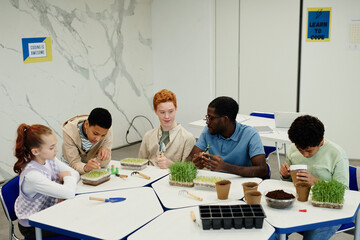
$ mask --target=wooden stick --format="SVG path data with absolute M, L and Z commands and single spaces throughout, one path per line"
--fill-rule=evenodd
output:
M 129 176 L 127 175 L 118 174 L 119 177 L 122 178 L 127 178 Z
M 200 201 L 204 200 L 203 199 L 203 198 L 189 192 L 187 192 L 188 195 L 193 197 Z
M 104 202 L 107 200 L 105 198 L 101 198 L 95 197 L 90 196 L 89 199 L 90 200 L 102 201 Z
M 196 218 L 194 212 L 192 211 L 189 213 L 191 214 L 191 218 L 193 222 L 196 222 Z
M 149 180 L 150 178 L 151 177 L 147 175 L 139 172 L 138 174 L 143 177 Z

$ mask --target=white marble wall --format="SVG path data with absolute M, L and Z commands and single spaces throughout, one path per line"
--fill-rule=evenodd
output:
M 51 127 L 57 135 L 59 152 L 57 157 L 61 157 L 62 132 L 60 127 L 64 121 L 77 114 L 88 114 L 93 108 L 98 106 L 106 108 L 113 114 L 114 147 L 125 145 L 125 134 L 133 117 L 140 114 L 150 118 L 153 124 L 157 124 L 152 108 L 151 102 L 154 91 L 152 76 L 151 0 L 131 0 L 68 0 L 60 1 L 48 0 L 36 1 L 14 0 L 2 0 L 0 4 L 0 146 L 0 181 L 14 175 L 12 168 L 15 161 L 13 154 L 16 129 L 20 123 L 34 124 L 39 123 Z M 51 37 L 53 61 L 49 62 L 23 64 L 21 39 L 30 37 Z M 134 121 L 137 131 L 131 130 L 128 138 L 129 142 L 138 140 L 151 126 L 143 117 Z

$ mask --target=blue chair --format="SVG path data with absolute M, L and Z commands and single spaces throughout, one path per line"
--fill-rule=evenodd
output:
M 359 191 L 360 175 L 360 167 L 357 167 L 349 166 L 349 190 L 358 191 Z M 338 233 L 354 229 L 355 225 L 354 221 L 350 223 L 347 223 L 342 225 L 337 232 Z M 359 182 L 358 180 L 359 178 Z
M 4 183 L 4 184 L 1 188 L 1 192 L 0 196 L 2 205 L 6 216 L 9 221 L 10 226 L 9 227 L 9 232 L 10 240 L 15 239 L 17 240 L 21 238 L 18 238 L 15 234 L 13 220 L 14 222 L 17 218 L 17 217 L 15 213 L 14 206 L 16 200 L 19 194 L 19 176 L 17 176 Z
M 1 187 L 1 192 L 0 196 L 2 205 L 6 216 L 9 221 L 9 238 L 10 240 L 14 239 L 17 240 L 22 239 L 15 235 L 14 228 L 14 221 L 17 220 L 17 215 L 16 217 L 14 205 L 16 200 L 19 195 L 19 176 L 17 176 L 13 178 L 4 183 Z M 75 239 L 70 237 L 62 236 L 53 236 L 55 237 L 50 237 L 42 238 L 45 240 L 58 240 Z

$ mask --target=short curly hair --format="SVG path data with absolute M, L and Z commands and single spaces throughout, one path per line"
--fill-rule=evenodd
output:
M 99 108 L 94 108 L 90 113 L 88 117 L 88 121 L 90 126 L 94 126 L 98 125 L 100 127 L 105 129 L 109 129 L 111 127 L 112 123 L 112 118 L 110 112 L 106 109 L 98 107 Z
M 221 96 L 216 98 L 209 103 L 208 108 L 214 108 L 216 114 L 217 114 L 220 116 L 228 116 L 231 121 L 234 122 L 236 121 L 236 117 L 238 113 L 239 109 L 239 105 L 238 104 L 235 100 L 230 97 L 225 96 Z
M 325 130 L 322 122 L 317 118 L 313 116 L 308 115 L 304 115 L 295 119 L 288 131 L 289 138 L 295 145 L 301 149 L 305 149 L 309 147 L 314 147 L 319 146 L 323 139 Z
M 171 102 L 174 104 L 175 109 L 177 109 L 177 104 L 176 95 L 172 92 L 166 89 L 163 89 L 155 94 L 153 98 L 153 105 L 155 112 L 157 109 L 157 107 L 160 103 Z

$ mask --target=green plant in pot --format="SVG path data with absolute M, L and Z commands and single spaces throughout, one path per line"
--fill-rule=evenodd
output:
M 335 180 L 328 181 L 328 182 L 322 180 L 314 183 L 314 185 L 311 190 L 312 192 L 312 205 L 315 206 L 319 207 L 336 208 L 342 208 L 344 201 L 344 197 L 345 191 L 347 187 L 343 184 Z
M 177 161 L 170 165 L 169 169 L 170 173 L 169 180 L 170 185 L 184 186 L 189 187 L 193 187 L 194 185 L 193 180 L 195 179 L 197 174 L 197 170 L 194 163 L 190 162 L 181 162 Z

